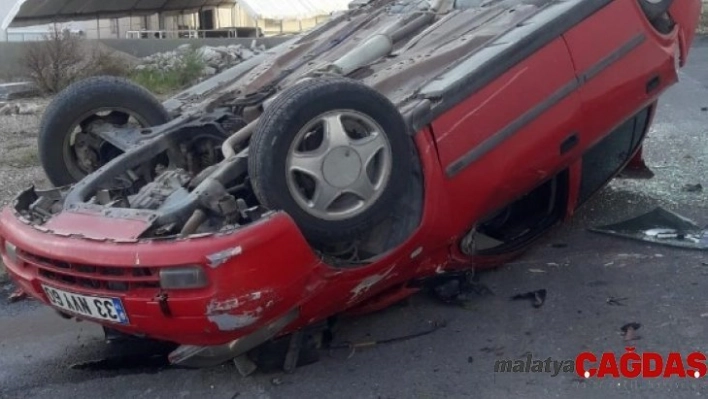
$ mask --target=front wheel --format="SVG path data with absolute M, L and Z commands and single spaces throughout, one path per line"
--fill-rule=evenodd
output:
M 92 127 L 98 124 L 107 124 L 119 127 L 150 127 L 160 125 L 169 121 L 169 115 L 160 102 L 147 90 L 125 79 L 101 76 L 85 79 L 69 86 L 56 97 L 47 109 L 43 117 L 39 134 L 39 154 L 42 166 L 52 184 L 58 187 L 75 183 L 121 154 L 121 150 L 108 143 L 92 132 Z
M 397 200 L 412 172 L 411 145 L 405 122 L 396 107 L 384 96 L 360 82 L 343 78 L 328 78 L 315 81 L 307 80 L 283 91 L 264 112 L 251 140 L 249 154 L 249 171 L 255 194 L 264 206 L 271 209 L 283 210 L 292 217 L 309 240 L 318 243 L 330 243 L 352 240 L 381 222 L 392 213 Z

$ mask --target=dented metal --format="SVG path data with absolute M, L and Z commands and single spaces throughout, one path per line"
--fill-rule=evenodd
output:
M 208 315 L 207 319 L 217 325 L 218 329 L 222 331 L 233 331 L 247 327 L 252 325 L 260 319 L 257 316 L 249 314 L 236 315 L 225 313 L 224 314 Z

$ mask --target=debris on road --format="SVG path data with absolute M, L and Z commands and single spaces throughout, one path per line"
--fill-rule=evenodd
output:
M 245 355 L 240 356 L 235 358 L 234 357 L 233 362 L 237 370 L 241 376 L 246 377 L 250 375 L 256 371 L 258 367 L 256 364 Z
M 651 243 L 689 249 L 695 249 L 704 250 L 708 249 L 708 230 L 703 229 L 691 220 L 673 212 L 657 207 L 652 211 L 643 215 L 619 223 L 588 229 L 593 232 L 638 240 Z
M 641 328 L 641 324 L 635 322 L 631 322 L 621 327 L 621 331 L 625 341 L 629 341 L 638 340 L 642 338 L 635 332 Z
M 351 358 L 355 354 L 357 349 L 371 347 L 380 345 L 400 342 L 409 340 L 431 334 L 446 326 L 447 322 L 443 320 L 431 322 L 432 326 L 429 328 L 420 332 L 410 334 L 386 339 L 357 342 L 346 342 L 337 344 L 329 345 L 328 350 L 344 349 L 348 349 L 350 352 L 347 358 Z
M 483 283 L 479 282 L 478 277 L 473 273 L 467 271 L 462 273 L 452 273 L 436 277 L 426 282 L 426 284 L 431 290 L 431 294 L 436 298 L 447 304 L 452 304 L 463 305 L 471 300 L 473 294 L 478 296 L 489 295 L 494 295 L 493 291 Z
M 28 297 L 27 293 L 21 288 L 17 288 L 16 290 L 11 293 L 8 297 L 9 302 L 12 303 L 18 302 L 22 300 L 27 299 Z
M 687 192 L 694 193 L 698 193 L 703 191 L 703 186 L 700 184 L 685 184 L 682 189 L 682 191 Z
M 480 352 L 487 353 L 493 353 L 497 356 L 502 356 L 505 348 L 504 346 L 501 346 L 497 347 L 484 347 L 480 349 Z
M 545 302 L 547 294 L 547 289 L 541 289 L 539 290 L 513 296 L 510 300 L 532 300 L 534 308 L 540 308 Z
M 34 103 L 8 103 L 4 104 L 0 103 L 0 116 L 19 115 L 32 115 L 40 113 L 42 111 L 43 107 L 38 104 Z
M 626 297 L 618 298 L 610 296 L 606 301 L 607 304 L 613 306 L 625 306 L 624 301 L 628 300 L 628 298 Z

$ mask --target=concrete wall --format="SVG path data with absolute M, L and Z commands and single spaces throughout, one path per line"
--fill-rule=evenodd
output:
M 254 39 L 243 38 L 233 39 L 137 39 L 133 40 L 127 39 L 109 39 L 101 40 L 102 43 L 115 49 L 132 55 L 138 57 L 144 57 L 156 53 L 170 51 L 175 49 L 182 44 L 193 44 L 197 46 L 218 46 L 234 44 L 241 44 L 245 46 L 250 46 Z M 30 43 L 14 42 L 0 42 L 0 79 L 17 77 L 19 78 L 23 77 L 23 71 L 21 65 L 21 60 L 26 47 Z M 288 37 L 268 37 L 256 39 L 258 45 L 263 44 L 268 48 L 272 47 L 288 40 Z
M 20 65 L 20 61 L 24 52 L 25 45 L 22 43 L 16 43 L 6 42 L 4 43 L 0 43 L 0 79 L 20 75 L 22 70 Z

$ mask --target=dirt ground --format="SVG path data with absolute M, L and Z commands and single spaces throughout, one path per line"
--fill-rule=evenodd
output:
M 49 184 L 39 164 L 37 144 L 38 130 L 43 110 L 51 99 L 41 99 L 23 100 L 17 102 L 29 102 L 41 105 L 40 112 L 30 115 L 0 115 L 0 206 L 6 206 L 18 192 L 33 184 L 39 187 L 47 187 Z M 0 260 L 0 284 L 4 283 L 6 279 L 5 270 Z
M 4 206 L 21 190 L 34 183 L 39 187 L 45 187 L 49 184 L 39 164 L 37 145 L 38 130 L 42 112 L 31 115 L 12 115 L 0 116 L 0 183 L 0 205 Z M 38 99 L 34 100 L 22 100 L 26 102 L 30 101 L 42 105 L 42 110 L 48 103 L 50 99 Z

